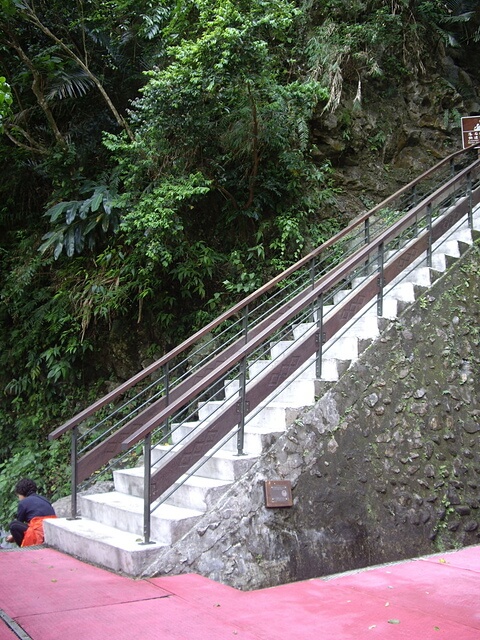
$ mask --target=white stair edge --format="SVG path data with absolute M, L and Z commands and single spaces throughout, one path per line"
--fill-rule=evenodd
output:
M 151 564 L 153 558 L 167 545 L 156 543 L 145 545 L 139 544 L 144 540 L 137 535 L 119 530 L 86 518 L 71 520 L 64 518 L 56 518 L 45 521 L 44 526 L 46 544 L 63 552 L 93 564 L 132 576 L 141 575 L 142 571 Z

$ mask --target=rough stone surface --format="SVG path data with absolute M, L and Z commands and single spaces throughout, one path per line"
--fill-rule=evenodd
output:
M 303 411 L 266 453 L 206 514 L 194 532 L 161 554 L 146 573 L 150 575 L 193 571 L 244 590 L 334 573 L 479 542 L 480 502 L 480 321 L 480 250 L 474 245 L 457 264 L 399 318 L 325 394 L 316 405 Z M 293 508 L 266 509 L 264 497 L 264 481 L 283 478 L 292 481 L 294 500 Z

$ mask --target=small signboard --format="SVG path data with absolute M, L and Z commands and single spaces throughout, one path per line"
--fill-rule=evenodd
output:
M 465 148 L 476 145 L 480 145 L 480 116 L 471 116 L 467 117 L 462 117 L 461 119 L 463 148 Z
M 293 503 L 291 485 L 291 481 L 285 480 L 273 480 L 271 481 L 265 481 L 265 491 L 266 507 L 272 508 L 273 507 L 291 507 Z

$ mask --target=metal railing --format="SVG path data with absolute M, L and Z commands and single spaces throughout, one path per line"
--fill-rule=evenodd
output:
M 224 439 L 236 437 L 238 455 L 243 455 L 245 425 L 248 419 L 293 376 L 314 361 L 320 378 L 325 347 L 360 310 L 375 302 L 380 316 L 386 288 L 425 251 L 430 267 L 432 244 L 480 201 L 480 162 L 474 149 L 454 153 L 357 219 L 301 260 L 211 322 L 180 345 L 52 432 L 49 437 L 53 440 L 71 431 L 72 517 L 77 517 L 77 491 L 114 467 L 131 466 L 138 457 L 140 444 L 144 465 L 144 542 L 150 542 L 150 511 L 169 497 L 175 488 L 203 464 L 205 454 L 220 448 Z M 270 344 L 283 340 L 291 341 L 291 347 L 275 361 L 270 354 Z M 352 291 L 345 302 L 333 306 L 335 293 L 347 289 Z M 254 374 L 255 362 L 260 373 Z

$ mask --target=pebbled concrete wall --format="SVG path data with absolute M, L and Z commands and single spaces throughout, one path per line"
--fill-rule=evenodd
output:
M 325 575 L 480 542 L 480 249 L 474 245 L 449 271 L 407 309 L 315 405 L 300 412 L 285 434 L 276 440 L 266 438 L 267 453 L 217 504 L 213 504 L 193 534 L 161 554 L 145 575 L 195 572 L 244 590 Z M 265 509 L 264 484 L 265 479 L 291 479 L 295 504 L 292 508 Z

